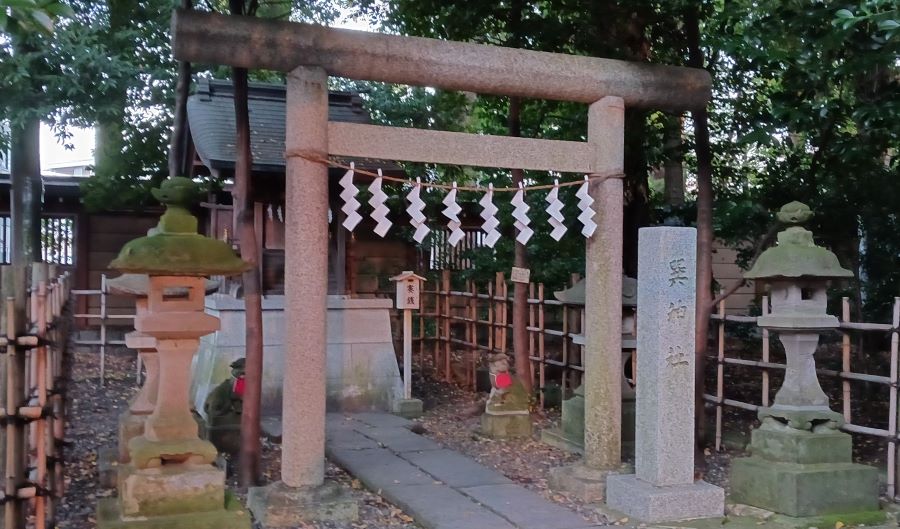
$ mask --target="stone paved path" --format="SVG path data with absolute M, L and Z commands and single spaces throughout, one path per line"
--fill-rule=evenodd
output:
M 329 458 L 367 486 L 414 517 L 417 523 L 428 529 L 584 529 L 596 526 L 582 519 L 579 515 L 516 484 L 500 474 L 409 430 L 410 420 L 383 413 L 361 413 L 357 414 L 328 414 L 326 435 L 326 451 Z

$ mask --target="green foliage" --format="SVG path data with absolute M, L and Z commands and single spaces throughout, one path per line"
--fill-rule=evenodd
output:
M 808 204 L 817 212 L 811 227 L 821 243 L 829 247 L 863 280 L 854 287 L 857 298 L 865 297 L 868 316 L 884 320 L 888 306 L 900 290 L 900 270 L 896 269 L 900 246 L 896 237 L 900 199 L 896 186 L 898 172 L 897 147 L 900 143 L 900 92 L 896 59 L 900 42 L 896 21 L 899 17 L 895 1 L 861 0 L 836 6 L 820 2 L 747 1 L 725 3 L 707 23 L 707 43 L 716 58 L 713 67 L 716 85 L 712 120 L 717 180 L 717 234 L 733 241 L 751 241 L 766 231 L 767 218 L 764 214 L 795 198 Z

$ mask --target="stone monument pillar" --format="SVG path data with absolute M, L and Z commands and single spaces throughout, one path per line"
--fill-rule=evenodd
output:
M 589 193 L 595 201 L 597 230 L 586 242 L 586 298 L 584 363 L 585 371 L 583 383 L 585 401 L 584 460 L 574 465 L 551 469 L 550 482 L 553 488 L 567 491 L 588 502 L 601 501 L 604 496 L 606 477 L 610 472 L 619 472 L 621 465 L 621 323 L 622 257 L 623 185 L 621 177 L 593 180 Z M 588 116 L 588 142 L 597 148 L 597 173 L 622 172 L 624 156 L 624 102 L 620 97 L 608 96 L 590 105 Z
M 284 376 L 283 381 L 283 429 L 281 481 L 265 487 L 251 488 L 248 495 L 249 508 L 263 527 L 292 527 L 311 520 L 350 520 L 358 518 L 358 506 L 334 483 L 324 483 L 324 470 L 326 393 L 328 213 L 328 170 L 326 165 L 302 156 L 328 158 L 328 101 L 327 74 L 323 68 L 302 66 L 292 71 L 287 79 L 286 152 L 287 159 L 286 190 L 285 280 Z
M 778 244 L 763 253 L 745 277 L 770 282 L 772 306 L 770 314 L 758 318 L 758 326 L 777 332 L 785 350 L 787 367 L 784 380 L 772 406 L 760 409 L 758 413 L 761 425 L 753 431 L 750 447 L 751 457 L 735 459 L 732 464 L 732 498 L 737 501 L 796 517 L 840 515 L 840 520 L 849 525 L 855 521 L 869 523 L 879 506 L 877 469 L 852 462 L 852 440 L 849 434 L 839 431 L 844 422 L 843 416 L 829 408 L 828 400 L 817 379 L 814 356 L 821 330 L 838 328 L 838 319 L 826 313 L 828 280 L 852 277 L 852 272 L 841 267 L 835 255 L 824 248 L 815 245 L 811 232 L 799 226 L 812 216 L 812 211 L 803 203 L 793 202 L 782 207 L 777 216 L 779 221 L 789 227 L 778 234 Z
M 250 515 L 239 506 L 226 503 L 224 470 L 215 467 L 216 450 L 209 442 L 201 440 L 190 409 L 188 394 L 192 358 L 202 336 L 218 329 L 219 321 L 203 312 L 205 275 L 231 275 L 242 272 L 248 265 L 236 257 L 227 244 L 197 234 L 197 222 L 187 209 L 197 195 L 197 188 L 190 179 L 175 177 L 166 181 L 152 194 L 168 207 L 151 235 L 128 242 L 110 266 L 125 272 L 150 275 L 146 301 L 140 300 L 131 344 L 144 349 L 155 348 L 158 361 L 158 389 L 152 411 L 143 421 L 143 432 L 128 441 L 129 464 L 119 467 L 118 498 L 103 499 L 98 506 L 98 528 L 165 528 L 175 529 L 203 527 L 246 529 L 250 527 Z
M 694 482 L 694 397 L 695 379 L 694 362 L 696 287 L 696 230 L 692 228 L 660 227 L 639 230 L 636 430 L 635 451 L 635 474 L 609 476 L 607 483 L 607 505 L 644 522 L 652 523 L 724 515 L 724 490 L 702 481 Z

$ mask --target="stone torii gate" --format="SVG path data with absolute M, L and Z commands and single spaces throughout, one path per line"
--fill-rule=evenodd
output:
M 599 229 L 586 245 L 585 386 L 585 461 L 561 481 L 589 500 L 602 493 L 606 473 L 620 469 L 621 351 L 621 315 L 624 110 L 626 106 L 672 110 L 696 109 L 705 106 L 710 96 L 710 76 L 701 70 L 349 30 L 312 25 L 180 10 L 173 17 L 173 50 L 179 60 L 288 72 L 286 130 L 286 223 L 295 228 L 286 230 L 285 294 L 286 298 L 285 345 L 283 434 L 281 483 L 268 488 L 265 512 L 255 512 L 267 526 L 282 523 L 289 510 L 303 516 L 301 503 L 331 501 L 322 489 L 324 474 L 328 185 L 327 166 L 320 162 L 330 155 L 515 169 L 568 172 L 611 176 L 592 180 L 590 192 L 595 201 Z M 588 136 L 585 143 L 328 122 L 328 75 L 358 79 L 518 97 L 582 102 L 589 105 Z M 315 517 L 324 510 L 310 506 L 306 516 Z

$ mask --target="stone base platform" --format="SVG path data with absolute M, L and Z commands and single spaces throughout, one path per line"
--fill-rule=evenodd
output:
M 422 416 L 423 412 L 423 402 L 419 399 L 412 398 L 410 399 L 399 399 L 394 404 L 394 413 L 406 419 L 414 419 Z
M 701 480 L 692 484 L 658 487 L 638 479 L 635 474 L 610 476 L 607 480 L 606 501 L 608 506 L 647 523 L 653 523 L 715 517 L 722 517 L 724 513 L 724 490 Z
M 354 521 L 358 519 L 358 504 L 340 486 L 332 482 L 328 482 L 316 488 L 298 488 L 290 487 L 281 482 L 277 482 L 264 487 L 249 488 L 247 504 L 262 529 L 284 529 L 296 527 L 304 522 L 319 521 Z
M 486 412 L 482 414 L 480 433 L 487 437 L 498 439 L 530 437 L 532 433 L 532 424 L 530 414 L 527 410 L 522 412 L 506 412 L 501 414 Z
M 131 464 L 121 466 L 118 478 L 119 502 L 122 514 L 127 517 L 150 517 L 199 512 L 218 511 L 225 505 L 225 472 L 211 465 L 166 465 L 160 468 L 136 469 Z
M 588 503 L 594 503 L 603 502 L 605 498 L 607 478 L 612 475 L 618 474 L 618 472 L 607 470 L 598 470 L 589 468 L 579 463 L 568 466 L 551 468 L 549 478 L 550 488 L 567 492 Z
M 148 517 L 123 517 L 118 498 L 103 498 L 99 500 L 97 514 L 97 529 L 250 529 L 252 522 L 250 514 L 235 498 L 227 497 L 224 508 L 213 511 Z
M 725 513 L 727 517 L 704 518 L 682 521 L 674 525 L 681 529 L 722 529 L 726 524 L 729 529 L 808 529 L 834 529 L 838 521 L 849 527 L 865 525 L 876 529 L 892 527 L 896 529 L 896 523 L 888 517 L 887 524 L 884 511 L 865 513 L 854 513 L 848 516 L 833 515 L 818 517 L 789 517 L 765 510 L 742 504 L 726 503 Z M 592 506 L 610 521 L 630 527 L 640 527 L 648 523 L 610 508 L 606 505 L 601 504 Z
M 877 511 L 879 507 L 878 470 L 873 467 L 850 463 L 813 463 L 807 464 L 775 462 L 755 456 L 736 459 L 732 462 L 731 474 L 732 497 L 735 501 L 759 507 L 794 517 L 803 517 Z

